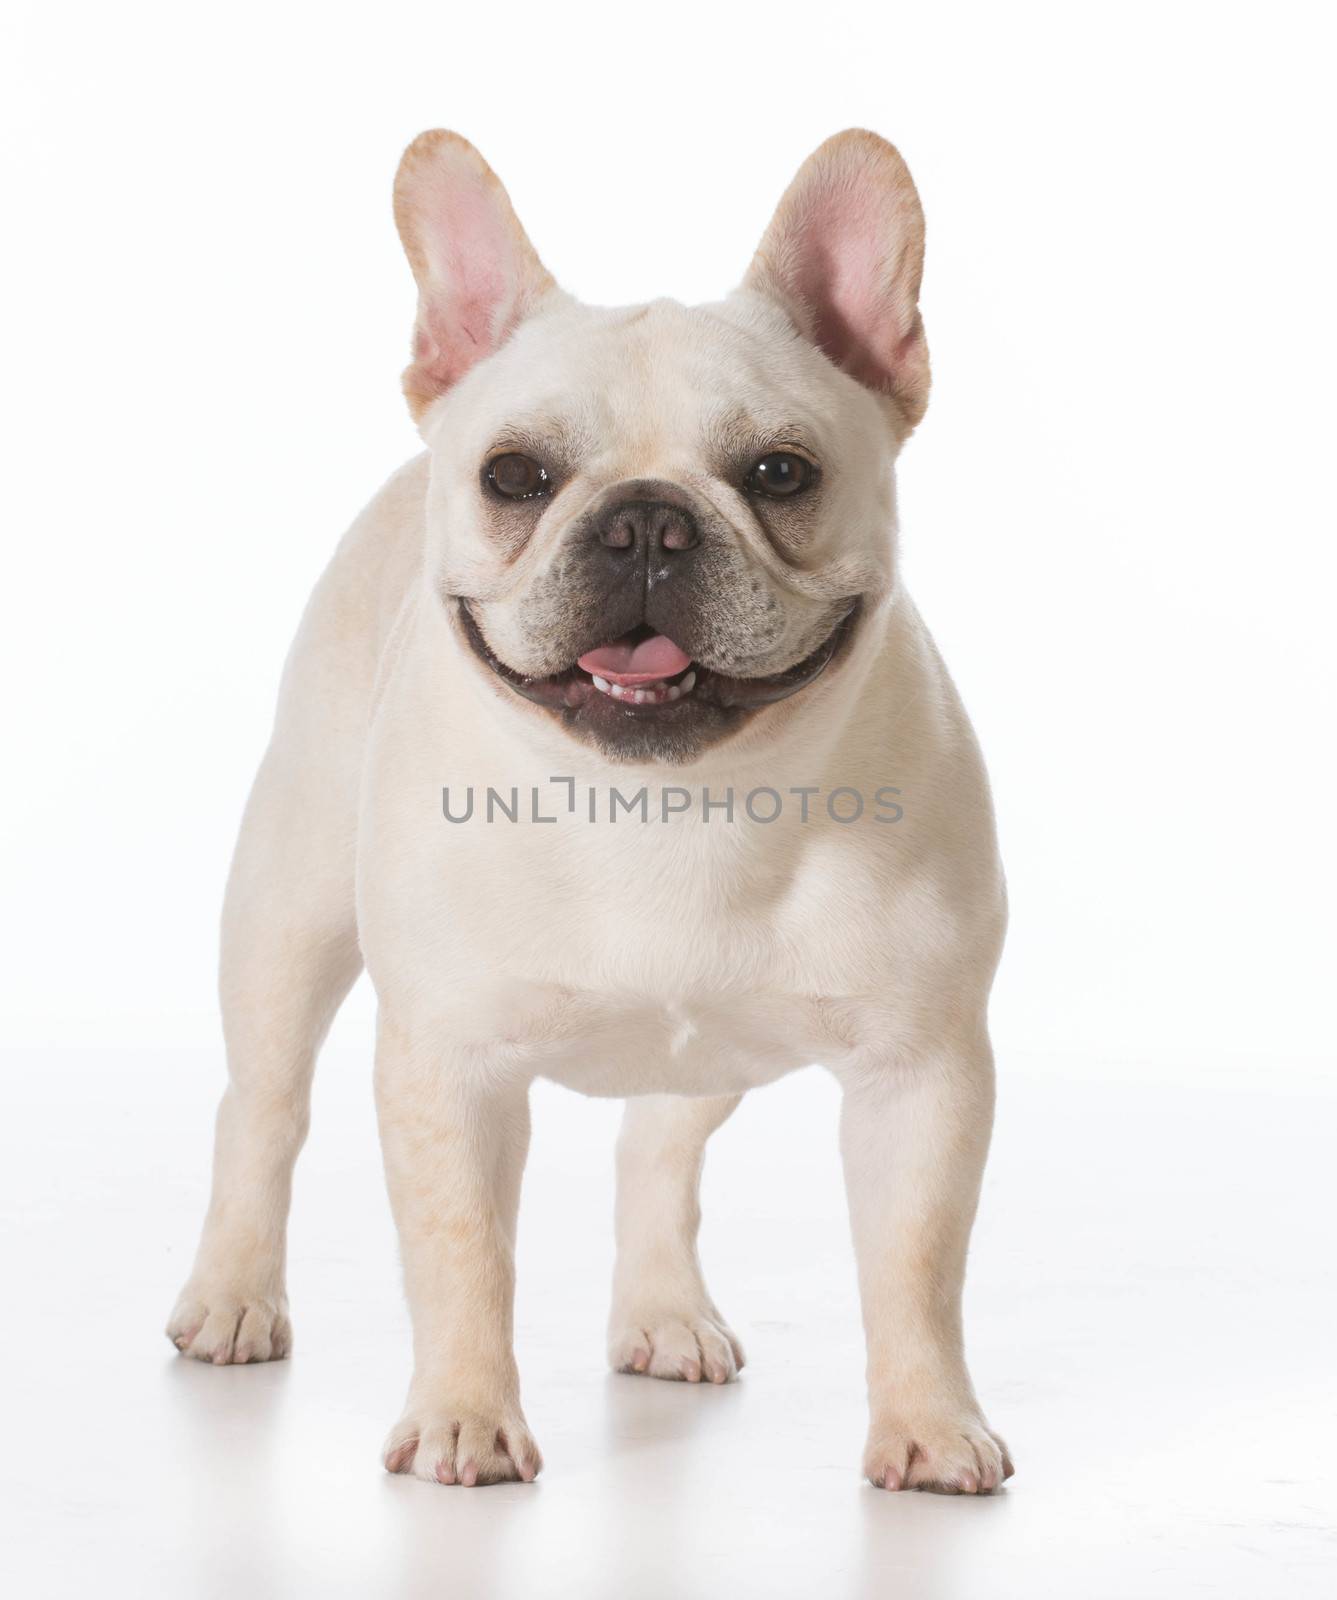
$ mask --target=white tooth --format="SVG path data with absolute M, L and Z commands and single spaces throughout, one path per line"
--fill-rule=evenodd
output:
M 640 704 L 646 703 L 650 697 L 649 693 L 643 689 L 636 689 L 634 696 L 635 703 Z
M 608 693 L 610 689 L 610 684 L 597 675 L 593 675 L 593 682 L 596 688 L 605 693 Z
M 696 681 L 696 674 L 694 670 L 691 670 L 682 681 L 680 691 L 683 694 L 690 692 L 695 685 Z
M 669 687 L 666 698 L 670 701 L 674 701 L 680 697 L 681 693 L 680 687 L 675 685 Z
M 619 684 L 611 684 L 608 691 L 614 698 L 623 698 L 625 695 L 625 690 L 623 686 Z

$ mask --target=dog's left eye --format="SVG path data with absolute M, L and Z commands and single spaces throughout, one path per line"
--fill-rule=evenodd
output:
M 538 461 L 518 453 L 508 453 L 494 458 L 487 467 L 485 477 L 490 487 L 507 498 L 520 500 L 533 498 L 547 493 L 551 487 L 551 479 L 546 469 Z
M 746 480 L 748 489 L 776 498 L 783 498 L 793 496 L 809 486 L 815 475 L 815 470 L 808 460 L 792 452 L 772 452 L 763 457 L 753 466 Z

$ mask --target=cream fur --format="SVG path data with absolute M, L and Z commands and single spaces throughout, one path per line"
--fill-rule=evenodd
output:
M 696 1253 L 697 1183 L 705 1141 L 746 1091 L 815 1061 L 835 1073 L 845 1093 L 842 1139 L 867 1336 L 871 1425 L 863 1469 L 876 1484 L 988 1491 L 1011 1469 L 974 1396 L 963 1355 L 959 1307 L 966 1252 L 991 1127 L 993 1080 L 985 1012 L 1006 916 L 987 783 L 974 739 L 947 674 L 896 573 L 893 462 L 904 432 L 905 403 L 865 388 L 818 353 L 755 278 L 717 307 L 592 311 L 553 290 L 503 343 L 435 398 L 415 384 L 426 451 L 393 477 L 346 535 L 310 601 L 285 671 L 274 735 L 246 812 L 225 904 L 221 990 L 231 1080 L 219 1113 L 213 1195 L 195 1268 L 168 1327 L 183 1352 L 220 1363 L 282 1357 L 289 1347 L 283 1243 L 293 1164 L 304 1135 L 315 1052 L 364 960 L 379 994 L 376 1100 L 414 1327 L 415 1366 L 406 1409 L 386 1444 L 386 1465 L 445 1483 L 533 1477 L 542 1463 L 524 1419 L 511 1343 L 514 1232 L 533 1078 L 629 1100 L 618 1158 L 617 1257 L 608 1349 L 613 1366 L 661 1377 L 730 1381 L 743 1351 L 706 1290 Z M 478 460 L 494 431 L 515 415 L 557 417 L 580 441 L 582 476 L 568 492 L 577 505 L 623 478 L 652 475 L 711 485 L 699 444 L 711 416 L 800 412 L 820 438 L 829 497 L 809 544 L 790 566 L 739 526 L 753 563 L 800 611 L 810 597 L 861 591 L 866 604 L 846 660 L 685 768 L 614 765 L 491 676 L 464 645 L 441 600 L 442 585 L 483 597 L 491 643 L 523 665 L 519 605 L 562 544 L 560 515 L 517 559 L 499 559 L 473 509 Z M 440 789 L 531 787 L 561 773 L 584 788 L 813 786 L 899 787 L 907 814 L 897 826 L 746 822 L 446 824 Z

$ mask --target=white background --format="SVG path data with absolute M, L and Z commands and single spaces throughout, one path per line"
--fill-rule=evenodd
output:
M 217 906 L 239 811 L 266 736 L 280 663 L 305 595 L 343 526 L 417 443 L 397 389 L 414 302 L 388 208 L 400 148 L 424 126 L 458 127 L 497 168 L 546 263 L 565 286 L 593 302 L 714 298 L 738 280 L 787 178 L 837 128 L 862 123 L 895 140 L 915 171 L 930 225 L 924 303 L 935 397 L 900 466 L 905 571 L 974 716 L 993 774 L 1014 917 L 993 1007 L 1004 1107 L 979 1242 L 971 1318 L 985 1398 L 1021 1461 L 1010 1526 L 948 1501 L 901 1512 L 909 1543 L 863 1521 L 859 1560 L 846 1559 L 857 1496 L 857 1325 L 839 1228 L 820 1239 L 847 1387 L 766 1391 L 755 1351 L 743 1434 L 675 1439 L 669 1413 L 562 1424 L 588 1453 L 626 1427 L 664 1428 L 668 1478 L 706 1472 L 718 1523 L 692 1508 L 679 1593 L 752 1593 L 729 1505 L 747 1505 L 742 1443 L 782 1475 L 777 1430 L 804 1392 L 834 1476 L 815 1500 L 791 1497 L 784 1525 L 820 1500 L 811 1576 L 840 1574 L 851 1594 L 914 1571 L 913 1593 L 1231 1593 L 1232 1538 L 1254 1549 L 1248 1593 L 1306 1594 L 1332 1526 L 1314 1496 L 1332 1404 L 1313 1389 L 1331 1294 L 1312 1255 L 1329 1159 L 1332 964 L 1334 245 L 1331 21 L 1320 5 L 546 6 L 7 4 L 0 44 L 4 244 L 0 636 L 6 692 L 3 1011 L 11 1168 L 3 1218 L 35 1281 L 22 1287 L 33 1394 L 6 1447 L 38 1528 L 69 1556 L 50 1592 L 82 1581 L 70 1527 L 127 1525 L 95 1496 L 74 1506 L 50 1491 L 91 1457 L 117 1476 L 204 1470 L 219 1441 L 174 1408 L 218 1403 L 184 1387 L 136 1427 L 83 1368 L 109 1350 L 145 1383 L 275 1385 L 282 1374 L 175 1374 L 154 1340 L 188 1256 L 204 1187 L 208 1106 L 220 1083 L 213 990 Z M 387 1501 L 371 1469 L 407 1363 L 362 1074 L 373 1003 L 361 986 L 336 1030 L 327 1119 L 298 1178 L 366 1221 L 353 1266 L 328 1258 L 327 1218 L 299 1199 L 297 1239 L 330 1268 L 307 1283 L 312 1307 L 384 1292 L 385 1338 L 360 1330 L 377 1424 L 333 1441 L 351 1593 L 358 1560 L 410 1548 L 426 1524 L 351 1533 Z M 787 1242 L 758 1298 L 812 1293 L 808 1220 L 839 1215 L 826 1084 L 787 1084 L 720 1138 L 720 1252 L 742 1279 L 781 1224 Z M 603 1229 L 552 1288 L 579 1294 L 583 1347 L 542 1348 L 527 1377 L 530 1412 L 558 1482 L 544 1371 L 597 1372 L 607 1196 L 572 1179 L 604 1161 L 612 1111 L 545 1094 L 533 1176 L 554 1227 Z M 556 1488 L 544 1524 L 513 1508 L 479 1570 L 540 1593 Z M 244 1457 L 247 1415 L 321 1509 L 293 1429 L 331 1404 L 317 1384 L 279 1420 L 245 1408 L 218 1426 Z M 152 1570 L 183 1593 L 211 1592 L 206 1535 L 178 1515 Z M 1127 1410 L 1163 1454 L 1104 1460 L 1082 1418 Z M 335 1589 L 263 1541 L 247 1581 L 259 1592 Z M 1190 1344 L 1199 1411 L 1165 1437 L 1187 1402 L 1155 1353 Z M 819 1370 L 813 1319 L 797 1319 L 771 1367 Z M 563 1516 L 625 1513 L 612 1467 Z M 137 1525 L 117 1574 L 142 1593 L 156 1536 Z M 1070 1312 L 1124 1283 L 1119 1312 L 1087 1319 L 1078 1360 Z M 1188 1482 L 1200 1498 L 1188 1543 L 1162 1495 Z M 1255 1404 L 1261 1432 L 1228 1445 L 1214 1430 Z M 466 1544 L 490 1512 L 435 1509 Z M 1119 1315 L 1139 1332 L 1135 1371 L 1119 1369 Z M 1060 1522 L 1074 1577 L 1037 1553 Z M 419 1548 L 397 1569 L 430 1585 L 436 1556 Z M 593 1568 L 566 1571 L 570 1593 L 602 1593 Z M 307 1317 L 303 1352 L 341 1337 Z M 1095 1582 L 1112 1541 L 1133 1565 Z M 231 1509 L 244 1540 L 257 1512 L 244 1495 Z M 139 1466 L 114 1467 L 127 1432 Z M 1042 1394 L 1058 1348 L 1064 1383 Z

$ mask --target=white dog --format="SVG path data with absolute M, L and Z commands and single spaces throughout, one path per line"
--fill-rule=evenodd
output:
M 286 1216 L 317 1049 L 364 961 L 380 998 L 375 1084 L 390 1194 L 402 1244 L 416 1355 L 407 1404 L 384 1449 L 388 1469 L 451 1485 L 534 1478 L 542 1459 L 523 1415 L 512 1345 L 513 1244 L 534 1077 L 629 1101 L 618 1151 L 617 1253 L 608 1354 L 615 1369 L 669 1379 L 732 1381 L 744 1355 L 704 1284 L 695 1247 L 702 1148 L 745 1091 L 816 1061 L 843 1085 L 842 1141 L 866 1329 L 871 1423 L 862 1467 L 876 1485 L 987 1493 L 1012 1470 L 975 1397 L 964 1360 L 960 1305 L 966 1253 L 991 1127 L 994 1082 L 985 1008 L 1005 926 L 1004 892 L 982 759 L 952 684 L 896 573 L 894 460 L 926 407 L 930 369 L 918 306 L 923 212 L 902 158 L 872 133 L 832 138 L 799 170 L 740 288 L 718 305 L 589 309 L 555 287 L 485 161 L 455 134 L 425 133 L 406 152 L 395 183 L 396 218 L 421 296 L 405 391 L 428 449 L 396 474 L 352 527 L 313 594 L 286 669 L 273 738 L 248 804 L 226 899 L 220 981 L 230 1080 L 219 1114 L 212 1198 L 196 1263 L 167 1330 L 183 1353 L 220 1364 L 283 1358 L 292 1340 L 284 1289 Z

